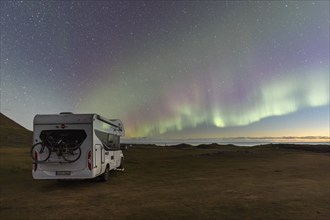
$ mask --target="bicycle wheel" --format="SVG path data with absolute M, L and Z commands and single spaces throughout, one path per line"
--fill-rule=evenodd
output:
M 80 158 L 81 154 L 81 149 L 79 146 L 78 148 L 72 149 L 68 148 L 62 151 L 62 156 L 64 159 L 66 161 L 70 163 L 77 161 Z
M 44 162 L 48 160 L 50 156 L 51 153 L 48 147 L 41 142 L 34 144 L 31 149 L 31 156 L 34 162 L 38 163 L 40 162 Z

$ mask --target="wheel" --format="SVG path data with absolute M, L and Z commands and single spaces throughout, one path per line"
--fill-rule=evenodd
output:
M 121 156 L 120 164 L 121 165 L 117 168 L 123 170 L 124 168 L 124 158 L 122 157 Z
M 100 176 L 102 177 L 100 177 L 102 182 L 104 182 L 108 181 L 109 177 L 109 166 L 106 166 L 105 172 Z
M 31 156 L 34 162 L 38 163 L 40 162 L 44 162 L 48 160 L 50 156 L 51 152 L 49 148 L 44 144 L 41 142 L 37 142 L 39 143 L 34 144 L 31 149 Z
M 62 157 L 63 155 L 64 160 L 70 163 L 77 161 L 79 159 L 81 155 L 81 148 L 79 147 L 75 149 L 66 149 L 65 152 L 62 152 Z

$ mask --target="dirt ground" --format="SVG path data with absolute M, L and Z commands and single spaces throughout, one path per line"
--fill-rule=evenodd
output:
M 329 153 L 319 153 L 302 150 L 269 148 L 236 148 L 200 149 L 194 148 L 182 149 L 167 147 L 133 147 L 124 151 L 125 159 L 125 172 L 112 172 L 109 181 L 105 183 L 101 182 L 97 179 L 59 182 L 55 180 L 33 180 L 31 173 L 31 160 L 29 156 L 29 149 L 20 147 L 1 147 L 0 152 L 0 182 L 1 186 L 0 209 L 0 219 L 162 219 L 330 219 L 330 158 Z

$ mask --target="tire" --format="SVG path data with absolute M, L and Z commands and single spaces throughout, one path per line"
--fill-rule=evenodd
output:
M 32 146 L 31 151 L 30 153 L 33 161 L 37 163 L 44 162 L 48 160 L 51 154 L 51 152 L 49 148 L 41 142 L 38 142 Z
M 108 181 L 109 179 L 109 167 L 107 164 L 107 166 L 104 173 L 100 176 L 101 181 L 104 182 Z
M 62 158 L 63 156 L 64 160 L 70 163 L 77 161 L 79 159 L 81 155 L 81 148 L 79 147 L 70 153 L 62 153 Z
M 124 167 L 124 158 L 122 157 L 121 156 L 120 165 L 118 168 L 118 169 L 122 169 L 123 171 Z

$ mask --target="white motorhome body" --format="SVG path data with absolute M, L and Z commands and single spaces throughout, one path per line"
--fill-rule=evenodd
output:
M 63 141 L 74 140 L 77 144 L 79 141 L 80 153 L 78 160 L 68 162 L 65 158 L 55 152 L 54 148 L 50 151 L 48 159 L 40 162 L 37 158 L 43 158 L 44 152 L 32 149 L 31 154 L 34 161 L 32 169 L 32 174 L 34 179 L 88 179 L 100 176 L 102 180 L 107 181 L 110 170 L 123 169 L 122 165 L 124 156 L 120 148 L 120 136 L 124 136 L 124 128 L 121 121 L 117 119 L 109 120 L 96 114 L 83 114 L 61 113 L 62 114 L 42 115 L 36 115 L 34 119 L 33 136 L 33 145 L 38 145 L 38 143 L 44 143 L 46 138 L 56 136 L 62 138 L 59 142 Z

